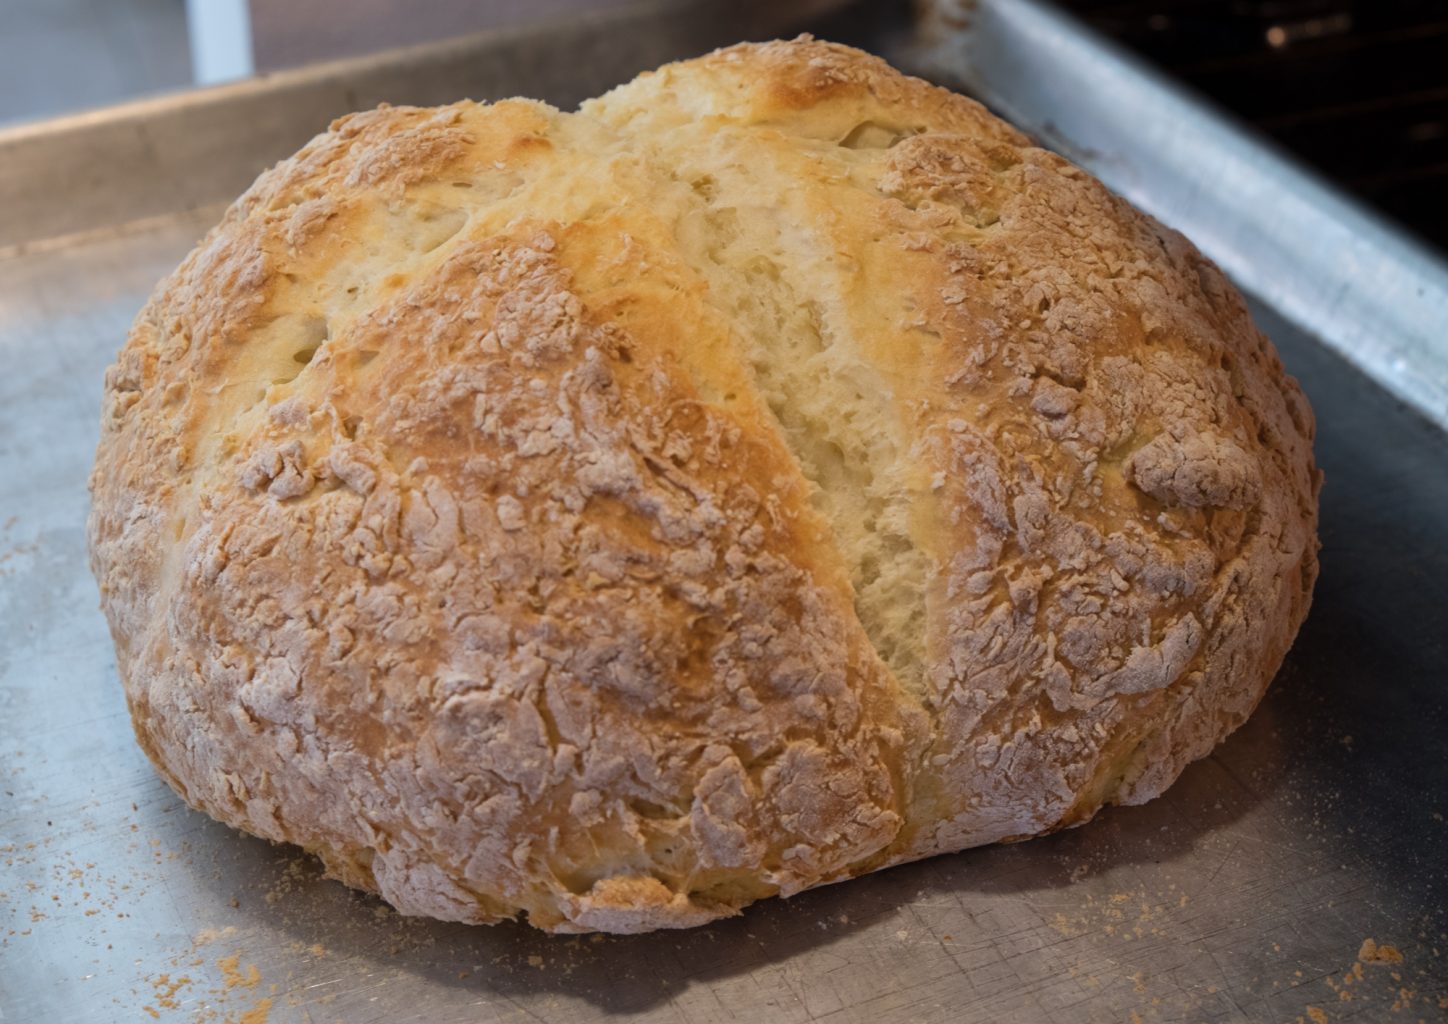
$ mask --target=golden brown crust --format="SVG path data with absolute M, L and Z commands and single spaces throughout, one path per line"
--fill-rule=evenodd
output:
M 238 827 L 315 850 L 344 882 L 379 891 L 403 911 L 478 922 L 519 914 L 549 930 L 635 931 L 698 924 L 751 902 L 915 857 L 1084 822 L 1104 803 L 1150 799 L 1251 712 L 1304 617 L 1317 562 L 1311 411 L 1229 284 L 1193 248 L 967 100 L 903 76 L 856 50 L 804 40 L 726 50 L 643 77 L 570 115 L 526 101 L 354 114 L 260 179 L 149 302 L 110 373 L 91 524 L 93 558 L 140 742 L 189 802 Z

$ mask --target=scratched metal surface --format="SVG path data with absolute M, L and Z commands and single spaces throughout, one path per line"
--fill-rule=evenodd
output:
M 1247 725 L 1152 805 L 1108 810 L 1088 827 L 1029 843 L 964 852 L 749 909 L 741 918 L 689 932 L 629 938 L 551 938 L 518 926 L 474 928 L 406 919 L 323 878 L 309 858 L 235 833 L 182 806 L 135 748 L 84 551 L 85 480 L 95 439 L 100 376 L 152 284 L 178 261 L 220 211 L 206 207 L 0 255 L 0 1019 L 9 1022 L 233 1021 L 248 1024 L 411 1022 L 893 1022 L 1358 1021 L 1448 1019 L 1448 677 L 1448 446 L 1442 433 L 1262 304 L 1256 312 L 1312 398 L 1320 423 L 1317 453 L 1329 479 L 1323 497 L 1323 572 L 1313 612 L 1272 691 Z

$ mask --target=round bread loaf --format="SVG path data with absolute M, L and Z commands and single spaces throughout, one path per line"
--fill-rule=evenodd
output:
M 154 294 L 109 373 L 90 524 L 91 553 L 140 745 L 186 802 L 242 830 L 309 849 L 344 883 L 378 892 L 403 913 L 482 923 L 520 915 L 544 930 L 630 932 L 697 925 L 750 903 L 914 858 L 1048 832 L 1157 795 L 1252 712 L 1305 616 L 1317 565 L 1311 410 L 1230 284 L 1192 246 L 968 100 L 900 74 L 863 52 L 805 39 L 733 48 L 647 74 L 570 114 L 530 100 L 374 111 L 344 118 L 260 179 Z

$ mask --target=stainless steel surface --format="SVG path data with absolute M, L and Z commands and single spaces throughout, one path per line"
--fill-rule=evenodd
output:
M 1031 0 L 959 0 L 958 26 L 941 31 L 919 58 L 934 77 L 954 81 L 1024 129 L 1087 168 L 1135 204 L 1180 229 L 1235 279 L 1252 283 L 1262 298 L 1395 394 L 1448 427 L 1448 268 L 1441 259 L 1176 87 L 1050 7 Z
M 6 0 L 0 7 L 4 18 L 0 39 L 0 123 L 49 117 L 106 102 L 184 86 L 193 80 L 185 11 L 181 0 L 31 0 Z
M 95 440 L 100 376 L 153 282 L 175 264 L 220 211 L 173 212 L 59 241 L 31 242 L 0 257 L 0 860 L 0 1020 L 11 1022 L 233 1021 L 242 1024 L 417 1022 L 914 1022 L 1414 1021 L 1448 1019 L 1448 744 L 1448 451 L 1438 428 L 1406 409 L 1268 306 L 1256 311 L 1313 400 L 1320 422 L 1317 454 L 1329 477 L 1323 503 L 1323 572 L 1313 612 L 1280 678 L 1248 725 L 1152 805 L 1108 810 L 1091 826 L 1028 843 L 969 851 L 751 908 L 743 917 L 693 931 L 628 938 L 551 938 L 518 926 L 472 928 L 398 918 L 379 903 L 321 879 L 310 858 L 239 835 L 182 806 L 135 748 L 84 552 L 85 481 Z M 1273 279 L 1246 279 L 1246 286 L 1269 294 Z M 1367 957 L 1365 939 L 1393 949 Z

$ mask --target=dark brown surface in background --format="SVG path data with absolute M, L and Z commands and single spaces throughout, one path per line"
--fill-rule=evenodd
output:
M 1448 0 L 1175 0 L 1058 0 L 1059 4 L 1256 127 L 1333 180 L 1441 248 L 1448 248 Z

